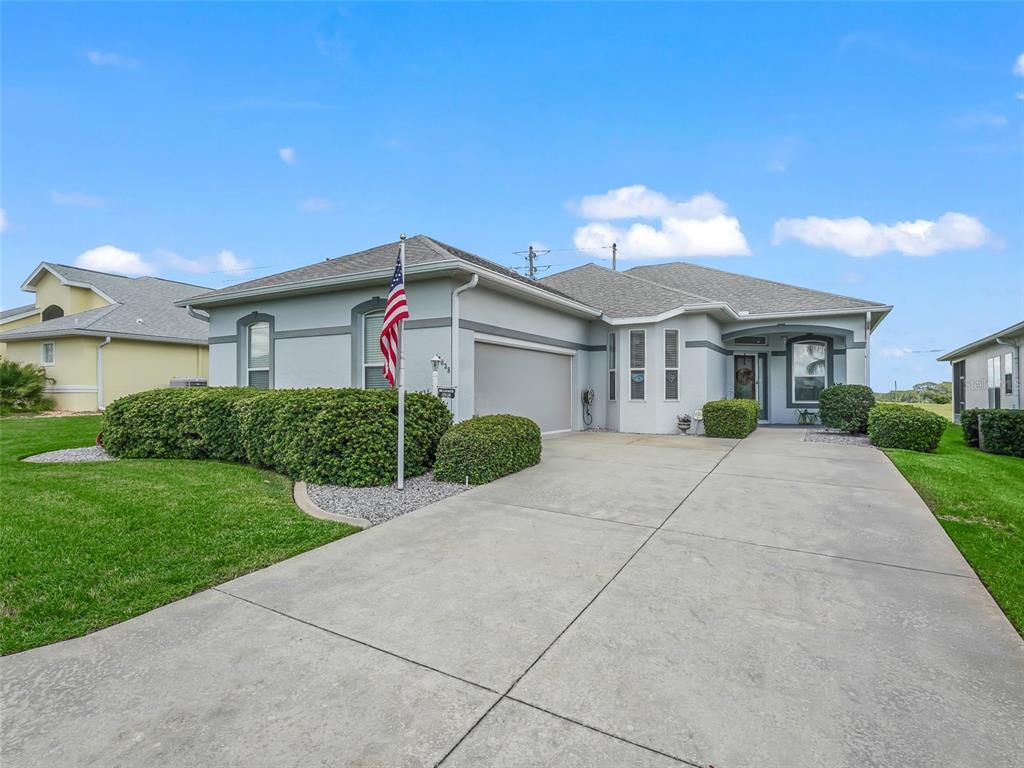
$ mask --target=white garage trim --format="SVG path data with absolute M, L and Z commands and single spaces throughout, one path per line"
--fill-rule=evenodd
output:
M 572 357 L 576 355 L 576 350 L 568 349 L 544 344 L 525 341 L 483 333 L 474 333 L 474 340 L 481 343 L 512 347 L 558 354 Z

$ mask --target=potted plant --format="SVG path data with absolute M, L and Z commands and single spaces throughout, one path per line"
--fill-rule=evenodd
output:
M 685 435 L 692 426 L 692 417 L 688 414 L 677 415 L 677 425 L 679 430 Z

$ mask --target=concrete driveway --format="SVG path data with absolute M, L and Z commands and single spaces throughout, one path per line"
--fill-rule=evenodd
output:
M 3 766 L 16 766 L 515 766 L 759 766 L 1007 766 L 1024 764 L 1024 645 L 929 512 L 883 455 L 871 448 L 806 443 L 799 429 L 763 429 L 744 441 L 606 434 L 571 435 L 546 442 L 543 464 L 92 635 L 2 659 Z

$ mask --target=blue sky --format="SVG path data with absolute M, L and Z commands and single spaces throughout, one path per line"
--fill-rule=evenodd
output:
M 599 245 L 614 236 L 626 266 L 673 258 L 895 304 L 873 340 L 873 385 L 879 389 L 947 376 L 947 367 L 919 350 L 946 349 L 1020 321 L 1024 313 L 1024 58 L 1024 7 L 1006 5 L 630 5 L 8 4 L 2 10 L 2 299 L 5 307 L 30 301 L 17 287 L 41 259 L 143 271 L 217 287 L 396 239 L 399 231 L 428 234 L 508 265 L 532 242 L 552 250 L 544 259 L 555 270 L 608 256 Z

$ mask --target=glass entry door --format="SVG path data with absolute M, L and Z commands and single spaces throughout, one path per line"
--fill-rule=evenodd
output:
M 765 395 L 765 367 L 763 355 L 754 354 L 734 354 L 734 398 L 741 399 L 753 399 L 758 402 L 759 412 L 759 419 L 766 420 Z

